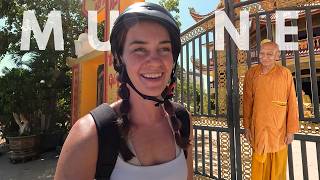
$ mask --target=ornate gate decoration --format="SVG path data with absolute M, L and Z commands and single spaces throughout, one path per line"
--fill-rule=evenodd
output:
M 290 179 L 320 179 L 320 122 L 319 99 L 320 73 L 320 0 L 298 0 L 294 1 L 280 0 L 251 0 L 243 2 L 236 2 L 229 0 L 219 3 L 218 9 L 224 10 L 237 29 L 239 29 L 239 12 L 245 10 L 250 11 L 250 51 L 240 51 L 227 33 L 225 33 L 225 51 L 217 51 L 214 46 L 215 18 L 214 12 L 181 34 L 181 38 L 183 45 L 178 68 L 178 81 L 175 100 L 183 104 L 193 114 L 194 134 L 194 163 L 195 179 L 250 179 L 251 173 L 251 147 L 243 136 L 242 115 L 242 100 L 244 75 L 248 68 L 257 64 L 261 39 L 274 39 L 275 31 L 275 11 L 290 10 L 299 10 L 299 20 L 288 20 L 286 25 L 298 26 L 299 35 L 286 36 L 286 41 L 299 42 L 299 51 L 281 51 L 281 59 L 279 63 L 289 68 L 294 76 L 299 107 L 299 116 L 301 128 L 299 133 L 295 135 L 295 140 L 288 150 L 288 173 Z M 308 175 L 312 172 L 312 177 Z

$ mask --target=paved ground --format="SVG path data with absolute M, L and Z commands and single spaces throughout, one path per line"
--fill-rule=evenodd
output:
M 42 154 L 37 160 L 29 161 L 24 163 L 20 163 L 14 164 L 10 163 L 7 152 L 2 154 L 0 150 L 0 180 L 22 180 L 53 179 L 58 158 L 56 151 L 53 151 Z M 314 143 L 307 143 L 307 154 L 308 164 L 309 180 L 319 180 L 319 176 L 317 172 L 318 168 L 317 166 L 316 147 Z M 300 142 L 294 141 L 292 145 L 293 151 L 293 159 L 294 175 L 297 180 L 303 179 L 302 176 L 302 169 L 300 146 Z
M 10 163 L 7 153 L 4 153 L 0 154 L 0 180 L 26 180 L 49 179 L 53 179 L 58 158 L 56 151 L 48 152 L 39 156 L 41 157 L 35 160 L 23 163 L 19 163 L 15 164 Z

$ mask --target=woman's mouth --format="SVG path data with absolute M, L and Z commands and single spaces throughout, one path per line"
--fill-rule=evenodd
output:
M 141 74 L 142 77 L 148 79 L 157 79 L 162 77 L 163 75 L 163 73 L 145 73 Z

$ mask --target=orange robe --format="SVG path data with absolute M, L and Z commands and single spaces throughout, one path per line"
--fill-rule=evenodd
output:
M 262 156 L 260 156 L 254 153 L 253 152 L 252 161 L 252 174 L 251 179 L 254 180 L 286 180 L 286 175 L 287 155 L 287 148 L 286 148 L 274 153 L 268 153 L 265 155 L 265 159 L 263 163 L 258 159 Z
M 252 138 L 251 144 L 255 153 L 262 155 L 279 151 L 286 147 L 285 138 L 287 133 L 295 133 L 299 130 L 298 110 L 295 89 L 291 72 L 286 68 L 276 64 L 267 74 L 262 74 L 261 68 L 262 64 L 249 69 L 246 74 L 244 83 L 243 104 L 243 110 L 244 120 L 243 122 L 244 128 L 250 129 Z

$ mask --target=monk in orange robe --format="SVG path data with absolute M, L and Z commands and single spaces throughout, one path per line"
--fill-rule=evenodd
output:
M 292 76 L 290 70 L 275 63 L 280 57 L 279 45 L 269 40 L 261 45 L 261 49 L 259 54 L 260 64 L 249 69 L 245 75 L 243 101 L 243 111 L 244 119 L 243 123 L 245 130 L 245 136 L 248 140 L 253 148 L 252 165 L 252 180 L 286 180 L 287 151 L 287 145 L 293 141 L 294 137 L 294 133 L 298 132 L 299 126 L 298 112 L 295 88 Z

